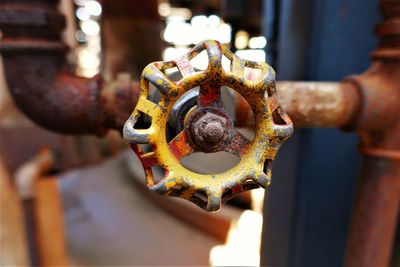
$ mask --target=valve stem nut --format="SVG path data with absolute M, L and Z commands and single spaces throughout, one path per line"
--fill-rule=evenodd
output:
M 206 113 L 202 115 L 192 122 L 191 126 L 191 130 L 193 138 L 196 144 L 203 147 L 212 148 L 216 146 L 220 143 L 225 141 L 228 136 L 228 122 L 226 118 L 222 116 L 210 112 L 206 112 Z

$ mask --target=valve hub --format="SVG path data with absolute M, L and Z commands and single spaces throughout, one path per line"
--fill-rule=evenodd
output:
M 200 151 L 205 152 L 214 152 L 222 150 L 231 136 L 231 130 L 233 127 L 232 121 L 226 114 L 222 109 L 218 110 L 206 109 L 207 110 L 194 111 L 194 114 L 190 114 L 187 124 L 186 128 L 188 133 L 189 139 L 192 143 L 192 145 L 196 146 Z

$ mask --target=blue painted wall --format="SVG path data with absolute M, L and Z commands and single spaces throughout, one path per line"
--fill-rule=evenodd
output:
M 337 129 L 296 129 L 296 135 L 283 148 L 274 164 L 272 185 L 267 194 L 265 206 L 265 217 L 262 265 L 266 266 L 325 267 L 336 267 L 342 265 L 347 232 L 358 170 L 359 157 L 356 148 L 358 142 L 355 134 L 346 133 Z M 264 0 L 265 28 L 266 38 L 272 37 L 271 44 L 276 46 L 277 54 L 271 55 L 275 51 L 267 50 L 271 59 L 276 59 L 272 64 L 277 70 L 277 80 L 298 80 L 337 81 L 348 75 L 363 72 L 370 63 L 369 54 L 376 46 L 376 39 L 373 34 L 373 27 L 380 19 L 376 0 Z M 275 31 L 270 27 L 279 27 Z M 274 32 L 279 34 L 270 36 Z

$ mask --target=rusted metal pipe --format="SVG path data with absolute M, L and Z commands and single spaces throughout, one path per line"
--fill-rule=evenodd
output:
M 6 77 L 11 94 L 17 106 L 30 118 L 39 125 L 56 132 L 71 134 L 89 134 L 104 135 L 108 128 L 120 129 L 131 111 L 138 87 L 126 81 L 122 87 L 120 82 L 115 85 L 105 85 L 100 75 L 89 79 L 73 75 L 68 69 L 65 58 L 66 48 L 59 37 L 65 23 L 63 15 L 58 12 L 57 7 L 58 1 L 43 0 L 33 2 L 29 1 L 19 1 L 15 3 L 11 1 L 3 1 L 0 5 L 0 27 L 4 35 L 0 45 L 0 50 L 3 60 Z M 122 106 L 124 110 L 118 109 Z
M 390 62 L 376 62 L 372 65 L 378 64 L 387 65 L 387 70 L 397 70 L 388 76 L 383 73 L 377 76 L 377 80 L 373 81 L 368 79 L 363 80 L 363 76 L 357 77 L 365 87 L 362 92 L 370 95 L 374 95 L 374 86 L 382 92 L 387 92 L 387 97 L 376 101 L 362 101 L 365 105 L 360 113 L 358 124 L 364 129 L 358 131 L 361 141 L 359 149 L 364 156 L 361 166 L 362 171 L 359 180 L 356 198 L 353 210 L 346 252 L 345 267 L 368 266 L 377 266 L 388 267 L 391 259 L 394 236 L 396 232 L 400 201 L 400 121 L 399 110 L 395 110 L 391 113 L 386 113 L 384 106 L 396 101 L 398 109 L 400 105 L 400 92 L 398 82 L 400 75 L 400 59 Z M 378 115 L 382 120 L 371 120 Z M 396 62 L 397 66 L 391 65 Z M 380 126 L 380 131 L 376 128 Z M 382 118 L 386 115 L 387 119 Z
M 345 267 L 372 266 L 389 266 L 397 222 L 400 199 L 400 160 L 396 162 L 392 160 L 379 157 L 375 157 L 365 156 L 362 163 L 361 175 L 358 187 L 356 200 L 352 216 L 352 220 L 346 254 Z
M 340 127 L 350 123 L 359 106 L 359 98 L 357 93 L 353 87 L 338 83 L 326 82 L 278 82 L 277 87 L 279 98 L 284 108 L 287 109 L 290 116 L 298 126 L 307 127 Z
M 360 97 L 355 86 L 348 83 L 324 82 L 302 82 L 282 81 L 276 83 L 278 96 L 281 104 L 287 112 L 292 120 L 295 126 L 300 127 L 344 127 L 352 123 L 360 107 Z M 236 97 L 236 111 L 237 117 L 235 123 L 238 126 L 253 126 L 254 120 L 250 107 L 242 97 Z
M 5 67 L 5 72 L 11 93 L 18 107 L 29 117 L 41 126 L 57 132 L 75 134 L 93 134 L 102 135 L 110 128 L 120 129 L 134 107 L 138 96 L 138 87 L 136 83 L 132 83 L 126 77 L 119 80 L 116 85 L 105 84 L 99 75 L 91 79 L 74 76 L 68 72 L 64 57 L 66 50 L 59 36 L 64 24 L 63 16 L 56 9 L 57 1 L 41 0 L 42 5 L 33 4 L 28 1 L 20 1 L 16 4 L 8 0 L 0 4 L 0 26 L 4 36 L 0 47 Z M 340 127 L 356 129 L 379 128 L 379 124 L 388 123 L 394 118 L 386 114 L 394 114 L 396 107 L 395 98 L 387 98 L 388 91 L 382 90 L 379 79 L 375 79 L 373 70 L 361 80 L 354 76 L 340 83 L 304 82 L 277 82 L 278 94 L 283 107 L 288 113 L 296 126 L 309 127 Z M 254 121 L 251 117 L 252 112 L 248 106 L 238 97 L 236 125 L 241 126 L 249 126 Z M 364 83 L 369 84 L 375 80 L 378 90 L 364 90 Z M 381 56 L 396 53 L 396 50 L 377 50 Z M 377 32 L 386 36 L 389 31 L 383 26 L 379 26 Z M 379 105 L 382 99 L 388 102 L 384 105 Z M 385 23 L 382 25 L 398 25 L 391 23 Z M 360 117 L 361 107 L 365 110 Z M 391 10 L 385 5 L 386 10 Z M 377 106 L 380 110 L 374 110 Z
M 105 84 L 99 76 L 89 79 L 75 76 L 66 71 L 68 67 L 65 63 L 65 47 L 59 37 L 60 32 L 64 26 L 62 15 L 57 12 L 56 7 L 57 1 L 50 1 L 42 0 L 42 5 L 33 4 L 28 1 L 22 1 L 17 4 L 12 4 L 10 0 L 0 4 L 0 26 L 4 34 L 0 49 L 5 67 L 5 72 L 11 94 L 19 108 L 36 123 L 46 128 L 60 133 L 81 134 L 96 134 L 101 136 L 110 128 L 120 129 L 135 106 L 139 91 L 136 83 L 132 83 L 125 75 L 114 84 Z M 313 127 L 342 127 L 351 123 L 358 110 L 360 98 L 353 84 L 294 82 L 279 82 L 277 86 L 279 96 L 283 106 L 292 118 L 296 126 Z M 238 110 L 236 124 L 240 126 L 248 126 L 252 121 L 250 108 L 238 98 L 237 105 Z M 40 21 L 32 24 L 33 19 Z M 54 21 L 58 22 L 50 25 Z
M 400 0 L 381 0 L 380 5 L 384 20 L 376 29 L 376 34 L 381 38 L 378 49 L 372 54 L 373 62 L 368 70 L 360 76 L 351 77 L 347 80 L 355 85 L 360 93 L 362 100 L 362 104 L 359 115 L 353 126 L 358 132 L 361 139 L 360 150 L 364 157 L 361 166 L 361 175 L 359 180 L 357 193 L 351 221 L 344 265 L 345 267 L 374 266 L 385 267 L 389 266 L 393 248 L 393 243 L 399 215 L 400 197 L 400 85 L 400 26 L 398 22 L 400 17 Z

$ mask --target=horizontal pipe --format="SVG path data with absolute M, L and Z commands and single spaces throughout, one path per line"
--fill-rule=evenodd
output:
M 356 89 L 346 84 L 341 83 L 319 82 L 277 82 L 277 88 L 278 96 L 283 108 L 290 116 L 296 126 L 309 127 L 342 127 L 348 124 L 354 119 L 354 115 L 357 111 L 359 107 L 359 98 Z
M 137 97 L 138 87 L 136 83 L 125 82 L 123 86 L 119 83 L 103 84 L 101 77 L 97 76 L 89 79 L 77 76 L 61 71 L 58 65 L 59 59 L 53 55 L 31 53 L 19 53 L 14 55 L 3 55 L 4 68 L 9 89 L 14 101 L 21 111 L 37 124 L 52 131 L 65 134 L 94 134 L 100 136 L 104 135 L 108 129 L 122 129 L 124 123 L 135 106 L 135 98 Z
M 9 90 L 18 108 L 32 120 L 39 125 L 50 130 L 61 133 L 76 133 L 80 134 L 91 133 L 95 133 L 101 135 L 103 131 L 99 126 L 100 122 L 104 120 L 100 112 L 100 97 L 101 79 L 97 77 L 90 79 L 75 76 L 61 72 L 62 64 L 60 57 L 53 53 L 39 53 L 23 51 L 19 53 L 6 53 L 2 51 L 5 74 L 8 84 Z
M 19 108 L 36 123 L 55 132 L 71 134 L 95 134 L 101 136 L 110 128 L 121 129 L 125 121 L 135 106 L 139 90 L 137 83 L 132 83 L 129 78 L 123 78 L 112 84 L 103 82 L 100 76 L 89 79 L 73 75 L 66 71 L 65 47 L 59 38 L 53 38 L 60 32 L 60 27 L 50 28 L 45 22 L 57 16 L 56 1 L 40 0 L 47 4 L 42 6 L 22 1 L 20 5 L 0 4 L 0 25 L 5 33 L 0 49 L 3 58 L 5 73 L 11 94 Z M 352 129 L 379 128 L 382 122 L 390 123 L 397 108 L 393 98 L 387 98 L 388 93 L 383 90 L 370 90 L 373 94 L 367 92 L 364 80 L 380 81 L 370 74 L 360 79 L 353 77 L 340 83 L 312 82 L 277 82 L 277 91 L 281 104 L 297 127 L 338 127 Z M 254 121 L 251 110 L 244 100 L 238 97 L 236 103 L 236 126 L 250 126 Z M 30 32 L 32 26 L 17 17 L 29 14 L 29 10 L 42 16 L 44 23 L 35 25 L 38 30 L 34 33 Z M 53 32 L 51 39 L 46 39 L 40 28 L 45 27 L 46 32 Z M 6 30 L 17 25 L 19 29 L 17 33 Z M 392 101 L 384 105 L 380 105 L 382 98 Z M 375 110 L 379 105 L 379 112 L 368 112 L 372 109 Z
M 109 128 L 120 129 L 135 106 L 139 90 L 137 83 L 130 82 L 129 77 L 124 76 L 115 83 L 103 84 L 99 76 L 90 79 L 74 76 L 64 72 L 59 72 L 60 58 L 52 53 L 30 53 L 26 51 L 18 53 L 2 53 L 6 76 L 11 94 L 18 107 L 31 119 L 38 124 L 52 131 L 69 134 L 90 134 L 103 135 Z M 277 88 L 279 99 L 284 109 L 297 127 L 343 127 L 351 122 L 357 112 L 359 100 L 356 90 L 347 84 L 314 82 L 277 82 Z M 251 109 L 241 98 L 237 98 L 237 116 L 235 124 L 239 126 L 252 126 L 253 121 Z
M 4 33 L 4 38 L 0 46 L 9 88 L 17 106 L 30 118 L 38 124 L 50 130 L 61 133 L 74 134 L 90 134 L 103 135 L 110 128 L 120 129 L 135 106 L 139 90 L 137 83 L 132 83 L 125 75 L 115 83 L 107 84 L 99 76 L 89 79 L 76 76 L 66 72 L 65 47 L 59 37 L 63 24 L 58 22 L 57 27 L 50 27 L 49 23 L 55 20 L 62 21 L 62 16 L 56 9 L 57 1 L 40 0 L 46 5 L 35 5 L 26 0 L 17 5 L 8 3 L 0 4 L 0 25 Z M 277 86 L 278 94 L 283 107 L 293 120 L 295 126 L 312 127 L 342 127 L 352 122 L 359 108 L 359 97 L 353 84 L 302 82 L 278 82 Z M 249 126 L 250 122 L 254 120 L 248 118 L 252 113 L 249 106 L 238 99 L 236 124 L 240 126 Z M 32 25 L 31 20 L 40 16 L 40 22 Z M 10 31 L 16 27 L 19 31 Z
M 288 114 L 296 127 L 344 127 L 352 122 L 359 108 L 359 96 L 356 88 L 350 84 L 346 83 L 324 82 L 299 82 L 283 81 L 276 84 L 279 100 L 283 108 Z M 236 110 L 237 117 L 235 122 L 237 126 L 252 126 L 254 120 L 252 112 L 248 104 L 244 103 L 244 99 L 239 96 L 236 100 Z

